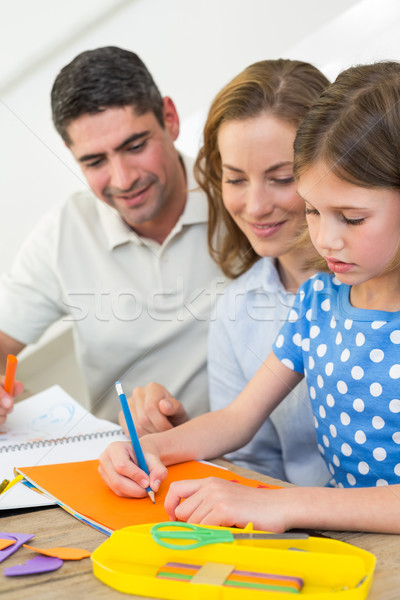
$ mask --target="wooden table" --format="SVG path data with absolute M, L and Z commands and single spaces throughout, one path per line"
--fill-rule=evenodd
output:
M 25 548 L 21 548 L 0 565 L 0 596 L 8 600 L 70 600 L 105 599 L 140 598 L 136 596 L 124 595 L 103 584 L 92 574 L 92 564 L 89 558 L 79 561 L 65 561 L 60 569 L 53 572 L 24 577 L 7 577 L 2 574 L 5 567 L 24 562 L 33 556 L 33 552 Z M 29 533 L 35 534 L 35 538 L 28 543 L 42 548 L 56 546 L 80 547 L 92 551 L 107 538 L 95 529 L 85 525 L 57 506 L 38 510 L 13 512 L 9 510 L 3 517 L 0 511 L 0 530 L 8 532 Z M 354 533 L 343 532 L 322 532 L 333 538 L 347 542 L 371 552 L 377 556 L 377 565 L 373 583 L 368 600 L 399 600 L 400 596 L 400 536 L 396 535 Z M 281 483 L 259 474 L 229 464 L 229 468 L 239 474 L 257 479 L 269 483 Z M 215 461 L 220 464 L 228 464 L 223 461 Z

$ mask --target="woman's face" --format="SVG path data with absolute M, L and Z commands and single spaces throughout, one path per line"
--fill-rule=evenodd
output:
M 293 125 L 270 115 L 262 114 L 256 117 L 243 120 L 229 121 L 221 125 L 218 135 L 218 141 L 222 167 L 222 194 L 224 205 L 234 221 L 247 237 L 255 252 L 261 256 L 281 257 L 290 250 L 293 238 L 304 224 L 304 203 L 297 194 L 293 174 L 293 146 L 296 130 Z

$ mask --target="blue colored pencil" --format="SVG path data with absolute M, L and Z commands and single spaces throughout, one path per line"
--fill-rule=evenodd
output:
M 121 382 L 117 381 L 115 384 L 116 390 L 119 398 L 126 422 L 136 457 L 138 462 L 138 466 L 148 475 L 150 474 L 146 463 L 136 430 L 129 407 L 126 396 L 123 391 Z M 154 505 L 155 502 L 155 496 L 153 491 L 150 486 L 146 490 Z

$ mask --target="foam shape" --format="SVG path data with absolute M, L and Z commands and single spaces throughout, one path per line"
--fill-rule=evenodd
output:
M 78 548 L 58 547 L 49 548 L 45 549 L 41 549 L 25 544 L 24 543 L 24 547 L 37 552 L 43 555 L 51 557 L 55 557 L 59 558 L 63 560 L 79 560 L 83 558 L 90 557 L 91 552 L 83 549 Z
M 9 576 L 18 576 L 35 574 L 52 571 L 56 570 L 62 566 L 63 562 L 60 558 L 38 555 L 22 564 L 9 567 L 4 570 L 4 575 Z
M 11 545 L 16 543 L 16 540 L 6 539 L 0 539 L 0 550 L 2 550 L 10 546 Z
M 15 552 L 26 542 L 32 539 L 35 536 L 32 534 L 24 534 L 16 533 L 0 532 L 0 538 L 10 539 L 13 543 L 6 548 L 0 551 L 0 563 L 4 560 L 9 556 Z

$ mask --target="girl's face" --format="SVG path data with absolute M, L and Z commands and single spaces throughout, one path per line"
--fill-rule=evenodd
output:
M 299 178 L 298 187 L 299 195 L 305 200 L 307 220 L 311 239 L 318 252 L 324 257 L 330 270 L 334 272 L 340 281 L 352 285 L 363 283 L 382 275 L 398 252 L 400 241 L 400 191 L 394 190 L 365 188 L 343 181 L 330 172 L 323 162 L 314 165 Z
M 295 126 L 267 114 L 262 114 L 256 117 L 244 120 L 228 121 L 221 126 L 218 135 L 218 142 L 222 166 L 222 194 L 224 205 L 234 221 L 243 232 L 258 255 L 278 257 L 288 252 L 292 244 L 292 240 L 304 223 L 304 202 L 297 196 L 293 173 L 293 144 L 296 132 Z

